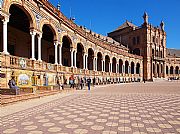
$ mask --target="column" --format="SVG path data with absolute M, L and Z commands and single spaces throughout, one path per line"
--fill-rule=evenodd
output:
M 109 72 L 111 72 L 111 63 L 109 61 Z
M 134 74 L 136 74 L 136 63 L 134 66 Z
M 83 58 L 83 69 L 86 69 L 86 55 L 84 53 Z
M 101 63 L 101 65 L 102 69 L 101 69 L 103 73 L 104 69 L 104 62 L 102 58 Z
M 38 61 L 42 61 L 41 58 L 41 44 L 42 34 L 39 34 L 38 37 Z
M 69 50 L 71 51 L 71 67 L 73 67 L 73 60 L 74 62 L 73 55 L 73 51 L 74 53 L 73 49 Z
M 86 57 L 86 64 L 85 62 L 86 66 L 86 69 L 88 69 L 88 55 L 84 56 Z
M 31 60 L 36 60 L 35 57 L 35 38 L 36 32 L 35 31 L 31 31 L 30 33 L 31 37 L 31 50 L 32 48 L 31 56 Z
M 93 70 L 96 71 L 96 57 L 94 57 L 93 62 Z
M 119 65 L 120 64 L 116 63 L 116 73 L 119 73 Z
M 55 49 L 55 64 L 58 64 L 58 55 L 57 54 L 58 42 L 56 42 L 54 43 Z
M 75 49 L 74 54 L 74 65 L 75 69 L 77 66 L 76 67 L 76 62 L 77 58 L 76 60 L 77 51 Z
M 3 53 L 5 54 L 9 54 L 7 48 L 7 38 L 8 34 L 7 31 L 7 24 L 9 21 L 9 19 L 4 19 L 3 22 Z
M 63 66 L 62 65 L 62 42 L 59 46 L 59 65 Z

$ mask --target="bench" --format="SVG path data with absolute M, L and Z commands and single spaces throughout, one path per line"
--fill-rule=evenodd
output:
M 3 95 L 16 95 L 16 90 L 15 89 L 5 88 L 0 88 L 0 94 Z

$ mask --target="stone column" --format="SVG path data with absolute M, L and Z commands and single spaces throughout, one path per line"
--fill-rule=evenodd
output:
M 69 50 L 71 51 L 71 67 L 73 67 L 73 60 L 74 62 L 73 55 L 73 51 L 74 53 L 73 49 Z
M 86 55 L 86 69 L 88 69 L 88 55 Z
M 86 55 L 84 53 L 83 58 L 83 69 L 86 69 Z
M 94 57 L 93 62 L 93 70 L 96 71 L 97 59 L 96 61 L 97 57 Z
M 103 73 L 104 69 L 104 62 L 102 58 L 101 63 L 101 65 L 102 69 L 101 69 Z
M 77 51 L 75 49 L 74 54 L 74 67 L 76 68 L 77 67 L 76 65 L 77 57 L 76 59 Z
M 31 56 L 31 60 L 36 60 L 35 57 L 35 38 L 36 32 L 35 31 L 31 31 L 30 33 L 31 37 L 31 50 L 32 48 Z
M 7 48 L 7 44 L 8 46 L 7 41 L 8 43 L 7 36 L 8 36 L 7 29 L 7 24 L 9 21 L 9 19 L 4 19 L 3 22 L 3 53 L 5 54 L 9 54 Z
M 54 42 L 55 50 L 55 64 L 58 64 L 58 53 L 57 55 L 58 42 Z
M 42 34 L 39 34 L 38 37 L 38 61 L 42 61 L 41 58 L 41 44 Z
M 119 73 L 119 65 L 120 64 L 116 63 L 116 73 Z
M 59 65 L 63 66 L 62 65 L 62 44 L 63 43 L 59 44 Z

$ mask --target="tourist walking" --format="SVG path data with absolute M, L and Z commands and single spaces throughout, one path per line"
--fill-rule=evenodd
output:
M 81 77 L 80 81 L 81 91 L 83 89 L 84 83 L 83 79 Z
M 74 88 L 74 79 L 73 74 L 69 79 L 70 89 L 71 87 Z
M 90 91 L 91 80 L 90 77 L 87 79 L 88 89 Z

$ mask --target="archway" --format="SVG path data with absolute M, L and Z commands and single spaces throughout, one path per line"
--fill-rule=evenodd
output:
M 153 74 L 155 77 L 155 64 L 153 62 Z
M 18 5 L 13 4 L 10 6 L 9 13 L 11 14 L 9 19 L 8 26 L 8 52 L 12 55 L 29 58 L 31 58 L 31 43 L 30 28 L 30 24 L 32 21 L 32 19 L 26 10 L 22 7 Z
M 169 69 L 168 66 L 166 66 L 166 74 L 170 74 L 168 73 Z
M 179 74 L 179 67 L 177 65 L 175 68 L 175 74 Z
M 84 48 L 82 44 L 80 43 L 78 43 L 77 46 L 77 52 L 76 59 L 77 57 L 76 61 L 76 65 L 78 69 L 79 68 L 83 69 L 83 60 Z
M 157 64 L 157 75 L 159 78 L 160 71 L 159 64 Z
M 136 74 L 140 74 L 140 64 L 138 62 L 136 65 Z
M 123 73 L 123 63 L 122 59 L 119 59 L 119 73 Z
M 108 55 L 106 55 L 105 58 L 105 72 L 109 72 L 109 67 L 110 59 Z
M 93 62 L 94 56 L 94 52 L 91 47 L 90 49 L 89 47 L 88 52 L 88 70 L 93 70 L 93 64 L 94 66 Z
M 112 62 L 112 72 L 115 73 L 116 73 L 116 59 L 117 58 L 113 57 Z
M 62 40 L 63 41 L 62 48 L 62 64 L 63 66 L 67 66 L 70 67 L 71 65 L 71 59 L 72 61 L 71 56 L 71 51 L 70 53 L 72 43 L 69 37 L 68 36 L 64 36 Z
M 134 74 L 134 62 L 131 62 L 131 74 Z
M 127 61 L 125 61 L 125 74 L 128 74 L 129 72 L 129 62 Z
M 42 33 L 43 31 L 42 37 L 42 41 L 41 39 L 42 45 L 42 60 L 46 62 L 54 64 L 55 62 L 55 54 L 54 39 L 54 32 L 51 26 L 47 24 L 44 24 L 42 28 Z
M 172 65 L 170 68 L 170 74 L 173 74 L 174 70 L 174 67 Z
M 102 71 L 102 56 L 101 52 L 98 52 L 97 57 L 97 71 Z

